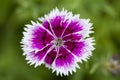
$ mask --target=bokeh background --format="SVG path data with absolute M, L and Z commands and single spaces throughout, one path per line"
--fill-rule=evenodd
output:
M 0 3 L 0 80 L 120 80 L 120 0 L 1 0 Z M 29 66 L 26 61 L 24 56 L 22 56 L 22 51 L 20 46 L 20 42 L 22 38 L 23 34 L 22 35 L 23 29 L 25 24 L 29 24 L 31 20 L 32 20 L 36 21 L 37 19 L 45 14 L 51 12 L 49 11 L 56 7 L 60 9 L 64 8 L 68 10 L 73 12 L 75 14 L 80 14 L 81 19 L 82 18 L 90 18 L 94 28 L 95 33 L 90 36 L 94 36 L 96 41 L 96 46 L 95 44 L 96 49 L 93 53 L 93 56 L 87 61 L 89 62 L 83 62 L 81 65 L 79 62 L 79 64 L 81 68 L 71 75 L 62 77 L 58 76 L 57 77 L 55 73 L 52 73 L 52 70 L 47 69 L 44 65 L 40 66 L 41 67 L 34 68 L 34 66 Z

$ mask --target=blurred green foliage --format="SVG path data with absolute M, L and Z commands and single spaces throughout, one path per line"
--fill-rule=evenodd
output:
M 116 74 L 111 71 L 111 69 L 114 70 L 114 67 L 111 67 L 111 62 L 112 56 L 116 53 L 120 54 L 120 0 L 1 0 L 0 3 L 0 80 L 120 80 L 120 71 Z M 81 18 L 90 18 L 94 28 L 95 33 L 90 36 L 94 36 L 96 41 L 96 46 L 95 44 L 96 49 L 93 53 L 93 56 L 87 61 L 89 62 L 83 62 L 83 64 L 78 63 L 81 67 L 81 69 L 77 69 L 76 73 L 74 73 L 71 75 L 62 77 L 58 76 L 57 77 L 55 73 L 51 73 L 52 71 L 53 70 L 49 70 L 43 65 L 39 67 L 35 68 L 33 67 L 35 66 L 30 66 L 26 64 L 25 57 L 21 55 L 23 53 L 20 47 L 20 42 L 23 35 L 22 34 L 24 25 L 30 23 L 30 20 L 37 20 L 39 16 L 40 17 L 47 13 L 55 7 L 57 7 L 60 9 L 64 8 L 74 13 L 82 15 L 81 16 Z

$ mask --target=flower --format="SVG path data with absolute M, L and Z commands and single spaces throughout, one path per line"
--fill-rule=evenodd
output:
M 26 60 L 28 60 L 28 63 L 33 64 L 35 64 L 35 68 L 36 67 L 42 64 L 45 64 L 45 66 L 53 70 L 54 73 L 56 70 L 57 75 L 67 75 L 70 73 L 72 74 L 73 71 L 76 72 L 76 68 L 79 68 L 78 62 L 82 62 L 82 60 L 87 61 L 87 59 L 92 55 L 92 51 L 94 50 L 93 44 L 94 46 L 94 39 L 88 34 L 93 33 L 92 28 L 92 23 L 89 22 L 89 19 L 79 19 L 79 14 L 75 15 L 72 14 L 72 12 L 69 12 L 63 8 L 61 11 L 56 8 L 55 8 L 48 14 L 43 17 L 39 18 L 39 21 L 35 22 L 31 21 L 32 24 L 29 25 L 29 24 L 23 29 L 25 30 L 23 33 L 23 38 L 21 42 L 23 51 L 25 52 L 22 54 L 26 56 Z
M 117 54 L 113 54 L 111 58 L 110 57 L 109 61 L 106 62 L 106 67 L 108 71 L 109 71 L 114 75 L 118 75 L 120 72 L 120 57 L 119 53 L 115 53 Z

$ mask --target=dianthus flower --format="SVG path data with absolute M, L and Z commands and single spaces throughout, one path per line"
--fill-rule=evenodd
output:
M 69 12 L 63 8 L 61 11 L 56 8 L 55 8 L 48 14 L 43 17 L 39 18 L 40 19 L 36 22 L 31 21 L 32 24 L 29 25 L 29 24 L 23 29 L 25 30 L 23 33 L 23 38 L 21 42 L 23 51 L 25 52 L 22 54 L 26 56 L 26 60 L 28 60 L 28 63 L 33 64 L 35 64 L 35 68 L 36 67 L 42 64 L 45 64 L 45 66 L 53 70 L 54 73 L 56 70 L 57 75 L 60 74 L 61 76 L 64 75 L 68 75 L 68 74 L 76 71 L 76 68 L 79 68 L 78 62 L 87 61 L 87 59 L 92 55 L 92 51 L 94 50 L 93 44 L 94 46 L 94 40 L 89 34 L 94 32 L 90 29 L 92 29 L 92 23 L 89 22 L 89 19 L 81 19 L 79 18 L 79 14 L 75 15 L 72 14 L 72 12 Z

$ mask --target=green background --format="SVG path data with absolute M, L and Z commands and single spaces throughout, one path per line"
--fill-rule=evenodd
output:
M 119 56 L 117 56 L 119 59 L 115 60 L 119 63 L 116 66 L 116 63 L 114 66 L 114 61 L 111 57 L 115 54 L 119 54 L 120 52 L 120 0 L 1 0 L 0 3 L 0 80 L 120 80 L 120 64 L 119 62 L 120 58 Z M 22 51 L 20 46 L 20 42 L 22 38 L 22 34 L 23 30 L 25 24 L 30 24 L 31 19 L 32 20 L 36 21 L 37 19 L 45 14 L 51 12 L 49 11 L 56 7 L 60 9 L 64 8 L 63 7 L 69 11 L 71 11 L 75 14 L 80 14 L 81 19 L 82 18 L 90 18 L 94 28 L 95 33 L 90 36 L 94 36 L 96 41 L 96 46 L 95 44 L 96 49 L 94 50 L 93 55 L 88 61 L 89 62 L 83 62 L 81 65 L 79 62 L 80 68 L 81 69 L 77 69 L 77 71 L 71 75 L 62 77 L 58 76 L 57 77 L 55 73 L 52 73 L 52 70 L 47 69 L 44 65 L 40 66 L 41 67 L 34 68 L 34 66 L 29 66 L 26 61 L 24 56 L 22 56 Z M 117 73 L 113 73 L 116 69 Z

